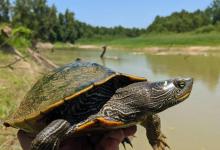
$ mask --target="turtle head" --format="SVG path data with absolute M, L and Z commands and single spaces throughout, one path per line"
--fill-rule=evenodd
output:
M 175 78 L 177 79 L 173 79 L 156 82 L 149 83 L 150 99 L 149 103 L 150 109 L 154 112 L 160 112 L 183 101 L 188 98 L 191 92 L 193 83 L 193 79 L 191 78 Z

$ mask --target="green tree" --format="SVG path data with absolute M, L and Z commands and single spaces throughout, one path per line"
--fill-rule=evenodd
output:
M 58 21 L 57 36 L 57 40 L 63 42 L 65 41 L 65 22 L 64 15 L 61 13 L 59 13 L 58 17 Z
M 57 14 L 57 10 L 55 5 L 49 6 L 47 4 L 47 0 L 14 0 L 14 7 L 12 15 L 12 22 L 14 26 L 23 26 L 32 30 L 32 34 L 34 39 L 40 39 L 44 41 L 48 41 L 53 42 L 57 41 L 68 42 L 74 43 L 77 39 L 82 38 L 88 38 L 97 37 L 101 38 L 109 36 L 116 36 L 133 37 L 138 36 L 142 33 L 140 29 L 135 28 L 131 29 L 120 26 L 113 27 L 109 28 L 105 27 L 98 27 L 94 26 L 75 20 L 74 13 L 67 9 L 65 13 L 61 13 Z
M 50 16 L 48 15 L 50 12 L 49 7 L 47 5 L 47 1 L 45 0 L 33 0 L 32 7 L 34 15 L 32 19 L 33 20 L 34 18 L 35 22 L 32 27 L 35 32 L 35 36 L 38 37 L 42 38 L 41 39 L 46 41 L 49 40 L 50 25 L 49 20 L 50 22 Z
M 65 20 L 64 25 L 65 23 L 65 39 L 66 43 L 68 41 L 72 43 L 74 43 L 76 39 L 77 35 L 77 29 L 76 31 L 74 24 L 75 26 L 74 14 L 75 13 L 71 12 L 67 9 L 65 12 L 64 18 Z
M 211 17 L 214 25 L 215 24 L 219 21 L 220 21 L 220 0 L 213 0 L 213 1 L 210 6 L 210 7 L 207 8 L 210 13 L 211 13 Z
M 35 21 L 33 17 L 34 16 L 33 11 L 31 7 L 32 5 L 32 1 L 30 0 L 16 0 L 14 6 L 12 16 L 12 22 L 14 26 L 18 26 L 22 25 L 31 29 L 32 29 L 32 25 L 33 21 Z
M 185 11 L 187 10 L 183 10 L 180 12 L 175 12 L 173 13 L 169 16 L 163 17 L 157 16 L 153 22 L 147 29 L 148 32 L 176 32 L 178 33 L 183 32 L 187 32 L 192 31 L 203 26 L 205 26 L 211 23 L 211 20 L 209 16 L 207 16 L 205 11 L 198 10 L 192 13 Z
M 52 5 L 52 6 L 53 7 L 49 8 L 49 12 L 48 17 L 49 15 L 48 20 L 48 25 L 47 25 L 48 27 L 49 41 L 54 42 L 57 40 L 57 34 L 59 30 L 59 24 L 57 16 L 57 10 L 55 6 L 56 5 Z
M 0 0 L 0 22 L 9 22 L 10 16 L 9 18 L 10 6 L 10 1 L 8 0 Z

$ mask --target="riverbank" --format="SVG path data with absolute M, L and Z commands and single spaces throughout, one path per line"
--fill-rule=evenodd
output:
M 206 55 L 210 53 L 220 53 L 220 46 L 195 46 L 177 47 L 151 47 L 137 48 L 129 49 L 121 47 L 112 46 L 108 46 L 108 49 L 111 50 L 118 50 L 116 49 L 127 50 L 137 52 L 144 52 L 153 54 L 158 55 Z M 74 48 L 78 48 L 87 50 L 92 49 L 102 49 L 102 45 L 75 45 Z
M 9 64 L 18 60 L 18 56 L 11 54 L 0 51 L 0 105 L 0 120 L 4 118 L 10 114 L 10 112 L 15 110 L 18 106 L 20 102 L 23 98 L 26 93 L 31 87 L 34 83 L 42 74 L 44 72 L 42 67 L 40 66 L 31 59 L 30 58 L 26 58 L 17 62 L 13 65 L 9 67 L 9 66 L 6 65 Z M 12 128 L 7 128 L 7 129 L 1 125 L 0 126 L 0 149 L 3 150 L 21 150 L 16 135 L 17 130 Z
M 74 46 L 75 47 L 83 49 L 101 49 L 103 45 L 109 46 L 108 47 L 108 49 L 115 50 L 119 49 L 137 51 L 146 52 L 163 55 L 164 54 L 184 54 L 195 55 L 200 54 L 204 55 L 209 52 L 220 52 L 220 34 L 216 33 L 201 34 L 189 33 L 182 34 L 184 33 L 180 34 L 154 34 L 133 38 L 117 38 L 89 39 L 84 39 L 78 40 Z

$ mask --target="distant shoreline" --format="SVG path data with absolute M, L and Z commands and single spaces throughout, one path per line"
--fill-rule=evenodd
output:
M 205 33 L 201 34 L 189 33 L 179 33 L 181 34 L 174 33 L 166 34 L 162 33 L 164 34 L 150 34 L 143 36 L 133 38 L 117 37 L 95 38 L 86 39 L 82 39 L 78 40 L 74 46 L 79 48 L 86 49 L 102 49 L 102 45 L 107 45 L 108 49 L 117 50 L 117 49 L 151 53 L 160 55 L 173 54 L 199 55 L 206 55 L 209 53 L 215 52 L 220 52 L 220 34 L 216 33 Z
M 111 50 L 118 50 L 116 49 L 127 50 L 137 52 L 143 52 L 160 55 L 197 55 L 206 55 L 210 53 L 220 53 L 220 46 L 179 46 L 167 47 L 157 46 L 138 48 L 129 48 L 113 46 L 108 46 L 108 49 Z M 76 48 L 88 50 L 91 49 L 98 49 L 102 50 L 102 46 L 100 45 L 92 45 L 90 44 L 86 45 L 82 44 L 79 44 L 75 45 L 71 48 Z

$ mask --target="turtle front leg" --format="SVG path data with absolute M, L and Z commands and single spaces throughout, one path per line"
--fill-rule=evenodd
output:
M 46 128 L 45 128 L 38 134 L 32 142 L 31 146 L 31 150 L 57 150 L 59 149 L 59 145 L 61 140 L 67 131 L 71 126 L 70 123 L 65 120 L 61 119 L 60 119 L 52 121 Z
M 146 134 L 149 141 L 149 142 L 153 148 L 155 150 L 165 150 L 166 148 L 166 147 L 170 149 L 170 148 L 166 141 L 165 142 L 166 137 L 165 136 L 161 131 L 161 124 L 160 119 L 158 115 L 150 115 L 152 116 L 148 116 L 146 120 L 144 122 L 143 121 L 141 125 L 145 127 L 146 129 Z

